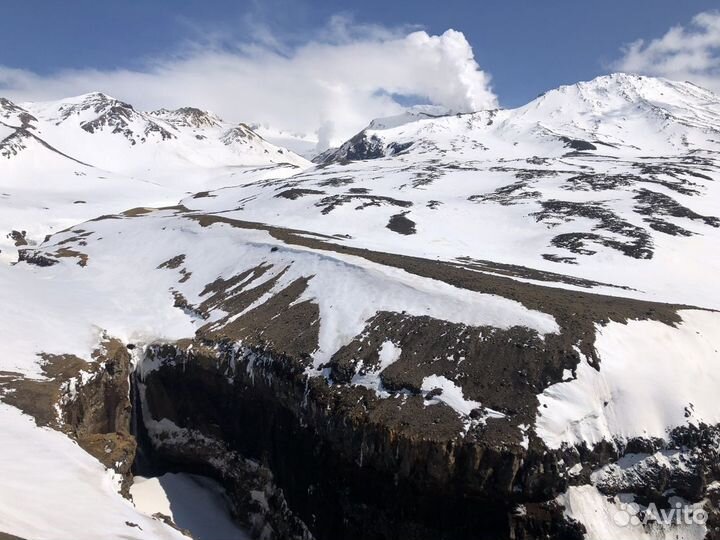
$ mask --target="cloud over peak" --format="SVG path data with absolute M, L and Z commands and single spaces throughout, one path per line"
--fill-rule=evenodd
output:
M 355 26 L 346 18 L 334 16 L 323 33 L 298 45 L 286 47 L 277 36 L 265 31 L 262 39 L 222 46 L 215 44 L 195 45 L 178 54 L 152 60 L 139 69 L 102 70 L 96 69 L 66 70 L 47 75 L 0 66 L 0 94 L 16 100 L 48 100 L 100 90 L 148 110 L 164 107 L 197 106 L 211 110 L 230 120 L 260 123 L 289 132 L 317 134 L 323 144 L 338 143 L 366 125 L 371 118 L 397 114 L 403 108 L 392 96 L 415 96 L 458 112 L 497 107 L 497 99 L 490 87 L 490 78 L 476 63 L 471 46 L 460 31 L 449 30 L 440 35 L 430 35 L 424 31 L 394 30 L 376 26 Z

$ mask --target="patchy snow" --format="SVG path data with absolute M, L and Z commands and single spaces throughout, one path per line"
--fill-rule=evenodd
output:
M 612 322 L 598 328 L 595 346 L 600 358 L 600 370 L 596 370 L 583 358 L 578 366 L 576 380 L 554 384 L 540 394 L 536 432 L 550 448 L 558 448 L 565 443 L 571 445 L 586 443 L 590 447 L 603 440 L 626 439 L 634 437 L 652 437 L 667 438 L 669 430 L 681 425 L 706 423 L 711 425 L 720 422 L 720 410 L 717 406 L 717 389 L 720 384 L 720 313 L 695 310 L 684 310 L 679 313 L 684 321 L 675 328 L 656 321 L 630 321 L 626 324 Z
M 368 319 L 379 311 L 404 312 L 410 315 L 427 316 L 473 326 L 488 325 L 504 328 L 519 325 L 535 329 L 541 334 L 557 332 L 558 327 L 552 316 L 526 308 L 520 303 L 497 296 L 460 289 L 439 281 L 420 277 L 402 270 L 370 262 L 362 258 L 329 252 L 318 253 L 307 248 L 285 246 L 265 235 L 262 243 L 254 243 L 259 233 L 222 227 L 228 236 L 246 240 L 235 247 L 234 258 L 242 270 L 268 263 L 283 270 L 271 290 L 255 303 L 256 307 L 300 278 L 312 276 L 307 287 L 296 302 L 310 300 L 318 305 L 320 313 L 319 347 L 314 356 L 316 366 L 328 361 L 334 353 L 360 333 Z M 269 251 L 268 245 L 279 244 L 276 251 Z
M 528 327 L 543 335 L 559 331 L 553 316 L 501 297 L 466 290 L 342 253 L 285 244 L 268 233 L 218 224 L 204 227 L 177 209 L 149 210 L 141 217 L 117 216 L 72 227 L 82 221 L 134 207 L 173 206 L 180 198 L 191 211 L 297 229 L 339 245 L 447 261 L 497 275 L 503 269 L 482 267 L 486 260 L 607 283 L 591 287 L 596 292 L 719 309 L 720 228 L 715 220 L 719 196 L 720 102 L 715 95 L 683 83 L 619 75 L 554 90 L 519 109 L 440 117 L 418 112 L 375 121 L 366 132 L 389 157 L 318 167 L 260 137 L 245 125 L 228 125 L 209 112 L 194 110 L 140 112 L 99 93 L 50 103 L 26 104 L 32 136 L 15 137 L 28 118 L 15 106 L 0 104 L 0 261 L 15 262 L 19 230 L 31 246 L 56 233 L 42 248 L 46 253 L 66 252 L 54 267 L 0 264 L 0 369 L 39 378 L 38 353 L 73 354 L 88 361 L 104 334 L 138 345 L 192 337 L 200 324 L 221 320 L 227 313 L 215 308 L 207 321 L 174 305 L 176 293 L 197 305 L 207 284 L 261 266 L 269 271 L 236 286 L 236 292 L 248 291 L 276 278 L 271 291 L 245 310 L 249 313 L 301 277 L 309 284 L 298 300 L 316 303 L 320 314 L 316 369 L 356 336 L 379 310 L 431 317 L 469 326 Z M 720 316 L 714 312 L 684 310 L 677 328 L 648 320 L 598 326 L 599 372 L 585 360 L 540 395 L 535 431 L 550 448 L 638 437 L 666 437 L 669 430 L 679 425 L 720 422 L 716 396 L 720 375 Z M 0 478 L 0 530 L 28 538 L 179 538 L 179 534 L 120 498 L 114 478 L 62 434 L 38 428 L 16 410 L 0 404 Z M 619 530 L 608 521 L 617 506 L 589 486 L 575 486 L 559 499 L 570 516 L 586 523 L 590 538 L 661 538 L 653 533 Z M 430 375 L 421 384 L 430 406 L 444 403 L 465 417 L 483 404 L 467 399 L 459 385 L 443 376 Z M 352 379 L 384 395 L 379 374 L 401 356 L 397 345 L 387 340 L 379 347 L 380 366 Z M 161 479 L 135 485 L 142 508 L 174 511 L 168 490 L 159 491 Z M 149 423 L 150 433 L 190 439 L 201 435 L 164 422 Z M 638 208 L 643 190 L 672 199 L 678 206 Z M 565 234 L 591 238 L 578 253 L 556 240 Z M 561 211 L 542 213 L 553 200 L 583 207 L 578 215 Z M 581 291 L 589 288 L 546 275 L 551 285 Z M 639 258 L 621 252 L 638 237 L 644 241 Z M 183 254 L 180 269 L 158 268 L 162 263 Z M 622 474 L 632 474 L 640 465 L 622 462 Z M 522 425 L 522 446 L 528 448 L 530 426 Z M 702 530 L 680 530 L 683 538 L 698 538 Z M 584 183 L 583 174 L 598 182 L 613 180 L 605 187 Z M 542 282 L 535 274 L 516 277 L 519 281 Z M 413 227 L 391 227 L 399 217 Z M 301 135 L 297 140 L 308 146 L 312 137 Z
M 469 415 L 472 410 L 480 407 L 480 403 L 465 398 L 461 387 L 458 386 L 452 381 L 443 376 L 433 375 L 423 378 L 421 386 L 421 390 L 426 393 L 439 390 L 442 391 L 425 402 L 427 406 L 440 403 L 444 403 L 452 408 L 461 415 L 465 416 Z
M 366 387 L 373 390 L 381 397 L 389 397 L 390 394 L 383 388 L 380 378 L 382 371 L 399 359 L 402 351 L 398 346 L 391 341 L 388 340 L 383 342 L 379 351 L 379 366 L 374 370 L 363 370 L 362 365 L 358 365 L 358 371 L 351 380 L 351 384 Z
M 469 416 L 471 412 L 475 409 L 481 408 L 481 403 L 465 398 L 462 388 L 458 386 L 455 382 L 443 376 L 432 375 L 424 377 L 421 386 L 421 390 L 426 394 L 433 391 L 441 390 L 441 392 L 433 396 L 429 399 L 426 398 L 425 405 L 428 406 L 440 403 L 444 403 L 449 406 L 462 416 Z M 495 418 L 501 418 L 506 415 L 490 409 L 482 408 L 483 412 L 485 416 Z
M 174 307 L 171 289 L 180 291 L 192 303 L 200 303 L 204 287 L 219 277 L 228 278 L 261 265 L 272 265 L 279 277 L 271 292 L 278 292 L 298 278 L 309 278 L 308 286 L 298 301 L 309 300 L 320 306 L 320 343 L 315 355 L 315 365 L 326 362 L 335 352 L 361 332 L 367 320 L 379 311 L 404 312 L 475 326 L 490 325 L 505 329 L 518 324 L 537 330 L 541 334 L 557 332 L 558 326 L 551 315 L 525 308 L 521 303 L 497 296 L 469 291 L 352 256 L 284 244 L 265 232 L 219 225 L 203 228 L 198 223 L 168 211 L 158 211 L 139 218 L 111 219 L 82 224 L 85 245 L 75 247 L 88 255 L 86 268 L 78 265 L 76 258 L 63 258 L 59 264 L 43 269 L 24 264 L 0 267 L 0 277 L 11 286 L 0 289 L 0 302 L 7 307 L 2 329 L 10 336 L 32 336 L 27 339 L 7 339 L 0 343 L 0 370 L 28 372 L 35 362 L 37 353 L 72 354 L 88 359 L 102 331 L 125 342 L 138 344 L 192 337 L 199 324 L 207 322 Z M 179 254 L 185 254 L 184 266 L 193 273 L 186 283 L 179 283 L 177 272 L 156 267 Z M 65 317 L 69 305 L 73 306 L 73 317 Z M 243 285 L 246 289 L 259 285 L 260 281 Z M 38 308 L 26 310 L 28 303 Z M 62 243 L 64 235 L 54 239 Z M 71 230 L 65 237 L 74 238 Z M 203 242 L 196 241 L 201 233 Z
M 618 75 L 554 90 L 522 108 L 434 118 L 415 114 L 373 123 L 364 133 L 386 149 L 389 157 L 329 165 L 301 172 L 287 181 L 249 183 L 215 193 L 216 198 L 186 199 L 183 204 L 198 210 L 223 212 L 226 216 L 339 237 L 336 243 L 394 253 L 453 261 L 461 257 L 529 267 L 634 289 L 596 287 L 597 292 L 720 309 L 720 288 L 713 286 L 720 267 L 720 250 L 710 248 L 720 243 L 720 222 L 687 217 L 683 209 L 716 219 L 720 172 L 716 158 L 720 145 L 720 99 L 689 84 Z M 590 210 L 589 215 L 555 213 L 542 220 L 538 214 L 551 201 L 578 204 Z M 654 202 L 651 217 L 638 205 L 641 194 L 668 197 L 682 208 L 665 212 Z M 582 253 L 552 242 L 562 235 L 597 235 L 602 239 L 585 239 Z M 388 227 L 391 218 L 399 214 L 416 225 L 414 234 L 400 234 Z M 603 239 L 627 246 L 639 243 L 646 252 L 634 257 L 603 243 Z M 571 145 L 585 142 L 596 150 L 577 151 Z M 291 189 L 306 190 L 296 196 L 279 195 Z M 603 228 L 603 214 L 616 222 Z M 678 287 L 677 283 L 694 283 L 692 287 Z M 397 155 L 394 149 L 411 145 Z M 671 233 L 673 225 L 685 232 Z M 559 281 L 553 285 L 574 288 Z

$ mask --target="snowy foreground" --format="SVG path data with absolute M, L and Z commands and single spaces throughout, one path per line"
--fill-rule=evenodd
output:
M 310 161 L 265 140 L 245 125 L 233 125 L 196 108 L 146 113 L 99 93 L 51 103 L 15 104 L 0 99 L 0 402 L 0 532 L 23 538 L 183 538 L 182 528 L 202 539 L 245 537 L 224 511 L 227 502 L 216 484 L 182 473 L 135 481 L 123 497 L 123 477 L 79 446 L 63 412 L 94 377 L 111 340 L 131 346 L 128 356 L 143 381 L 176 364 L 151 353 L 158 345 L 233 347 L 233 369 L 252 379 L 274 355 L 301 360 L 303 379 L 346 396 L 356 392 L 378 409 L 393 404 L 383 423 L 417 406 L 417 425 L 392 429 L 414 441 L 425 431 L 450 446 L 474 445 L 517 456 L 516 472 L 536 459 L 543 460 L 541 479 L 552 483 L 543 501 L 587 538 L 714 538 L 720 410 L 720 289 L 714 281 L 720 270 L 720 130 L 720 97 L 690 84 L 618 74 L 551 91 L 522 108 L 437 117 L 418 111 L 374 122 L 349 142 Z M 652 504 L 709 512 L 711 520 L 644 524 L 629 521 Z M 528 524 L 539 496 L 520 474 L 509 484 L 514 518 Z M 39 382 L 60 386 L 45 422 L 18 396 Z M 149 439 L 157 445 L 188 439 L 191 429 L 145 414 Z M 80 369 L 58 376 L 57 362 L 80 360 Z M 446 420 L 429 430 L 435 414 Z

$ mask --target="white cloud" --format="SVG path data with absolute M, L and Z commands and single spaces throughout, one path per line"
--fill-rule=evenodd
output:
M 665 35 L 650 41 L 638 40 L 623 48 L 624 56 L 614 64 L 614 68 L 622 71 L 663 77 L 679 80 L 686 80 L 715 91 L 720 91 L 720 11 L 709 11 L 697 14 L 688 26 L 676 26 L 669 29 Z
M 365 126 L 371 118 L 399 113 L 402 107 L 390 96 L 394 94 L 421 96 L 432 103 L 463 112 L 498 106 L 489 84 L 491 78 L 476 64 L 471 47 L 461 32 L 449 30 L 441 35 L 429 35 L 423 31 L 394 30 L 374 25 L 355 26 L 346 17 L 334 17 L 318 37 L 291 48 L 285 46 L 267 30 L 262 30 L 262 38 L 228 47 L 216 44 L 196 45 L 179 54 L 152 60 L 141 69 L 98 70 L 94 69 L 68 70 L 46 75 L 0 66 L 0 93 L 14 100 L 49 100 L 98 90 L 127 101 L 144 110 L 190 105 L 210 109 L 229 120 L 262 123 L 291 132 L 316 133 L 322 141 L 337 144 Z

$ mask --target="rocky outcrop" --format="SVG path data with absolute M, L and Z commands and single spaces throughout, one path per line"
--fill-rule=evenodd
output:
M 403 143 L 393 142 L 386 144 L 379 136 L 363 131 L 354 136 L 338 148 L 330 149 L 313 158 L 314 163 L 326 165 L 332 163 L 343 163 L 352 161 L 376 159 L 392 155 L 401 154 L 405 152 L 412 146 L 413 142 L 407 142 Z
M 538 447 L 526 451 L 519 445 L 484 444 L 458 437 L 459 420 L 449 407 L 425 407 L 422 396 L 411 396 L 401 409 L 396 399 L 379 399 L 365 387 L 346 387 L 341 391 L 321 378 L 306 378 L 304 365 L 287 356 L 276 356 L 258 349 L 245 349 L 226 344 L 194 344 L 181 347 L 167 345 L 149 348 L 141 375 L 144 422 L 152 439 L 154 459 L 182 469 L 200 470 L 218 477 L 230 491 L 239 518 L 259 532 L 259 522 L 273 538 L 303 538 L 310 533 L 316 538 L 418 538 L 532 538 L 535 531 L 575 531 L 577 538 L 582 528 L 564 521 L 562 514 L 550 505 L 535 504 L 533 515 L 516 515 L 516 505 L 528 501 L 548 501 L 568 485 L 558 473 L 557 457 Z
M 126 495 L 132 479 L 131 469 L 135 458 L 136 446 L 135 438 L 131 433 L 132 409 L 130 399 L 130 376 L 132 369 L 130 353 L 124 344 L 116 340 L 107 340 L 103 348 L 94 354 L 97 365 L 86 382 L 78 386 L 75 394 L 61 400 L 61 419 L 71 434 L 86 451 L 95 457 L 107 467 L 113 469 L 123 477 L 123 490 Z
M 130 387 L 131 359 L 128 349 L 118 340 L 108 339 L 103 342 L 103 346 L 94 352 L 94 363 L 88 363 L 72 355 L 44 355 L 42 367 L 46 380 L 30 379 L 14 373 L 0 373 L 0 399 L 32 416 L 38 425 L 51 427 L 64 432 L 77 441 L 81 447 L 108 468 L 115 470 L 122 478 L 122 491 L 126 496 L 132 481 L 131 469 L 135 459 L 136 445 L 135 437 L 131 433 L 132 409 L 130 399 Z

